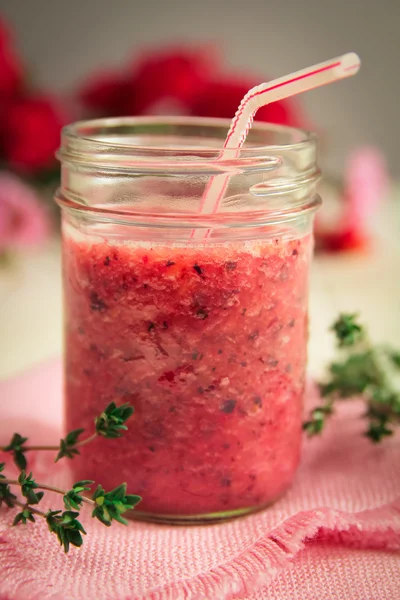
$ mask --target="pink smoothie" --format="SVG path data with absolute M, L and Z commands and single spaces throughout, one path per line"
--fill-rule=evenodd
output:
M 155 246 L 147 248 L 104 240 L 81 241 L 64 231 L 64 266 L 66 326 L 66 382 L 67 430 L 84 427 L 91 432 L 94 419 L 110 401 L 132 403 L 136 411 L 128 423 L 129 431 L 119 440 L 100 439 L 82 449 L 82 456 L 73 461 L 77 479 L 94 479 L 108 489 L 126 480 L 129 492 L 143 496 L 139 510 L 157 515 L 195 516 L 260 507 L 274 501 L 290 484 L 299 461 L 302 407 L 306 361 L 308 273 L 311 247 L 311 238 L 269 240 L 198 248 Z

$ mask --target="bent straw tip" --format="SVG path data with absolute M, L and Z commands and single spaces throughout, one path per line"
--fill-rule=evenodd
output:
M 351 52 L 342 56 L 340 62 L 340 66 L 338 67 L 339 73 L 341 77 L 345 77 L 355 75 L 359 70 L 361 63 L 359 56 L 355 52 Z

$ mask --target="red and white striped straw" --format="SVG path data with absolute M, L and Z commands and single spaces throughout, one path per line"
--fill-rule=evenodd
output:
M 310 90 L 356 74 L 360 66 L 360 60 L 356 53 L 347 53 L 342 56 L 310 67 L 253 88 L 244 96 L 232 121 L 224 146 L 224 150 L 232 149 L 232 156 L 229 152 L 229 158 L 237 158 L 240 154 L 240 148 L 243 146 L 257 110 L 263 106 Z M 203 196 L 199 212 L 203 214 L 213 214 L 217 212 L 229 182 L 230 177 L 226 175 L 217 175 L 211 178 Z M 209 236 L 211 230 L 205 231 L 193 230 L 191 237 L 199 238 L 205 238 Z

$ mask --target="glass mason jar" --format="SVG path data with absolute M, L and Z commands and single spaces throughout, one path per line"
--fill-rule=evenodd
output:
M 87 445 L 73 462 L 76 479 L 92 479 L 109 489 L 125 481 L 129 492 L 143 496 L 134 516 L 158 521 L 193 522 L 223 519 L 263 508 L 279 498 L 291 483 L 299 461 L 307 342 L 308 277 L 312 250 L 312 221 L 318 204 L 315 138 L 301 130 L 255 123 L 241 151 L 221 150 L 230 122 L 221 119 L 152 118 L 99 119 L 75 124 L 63 129 L 61 150 L 62 174 L 57 200 L 62 209 L 64 298 L 65 306 L 65 397 L 67 430 L 93 427 L 93 419 L 111 402 L 133 404 L 135 411 L 128 424 L 129 429 L 120 440 L 98 439 Z M 208 198 L 222 178 L 227 182 L 221 202 L 204 212 L 205 192 Z

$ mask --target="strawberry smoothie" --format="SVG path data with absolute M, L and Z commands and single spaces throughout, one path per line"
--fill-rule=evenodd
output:
M 100 439 L 82 448 L 82 454 L 73 461 L 76 479 L 93 479 L 109 489 L 126 480 L 129 492 L 144 497 L 137 510 L 160 519 L 217 518 L 246 512 L 272 503 L 291 484 L 300 456 L 302 406 L 306 363 L 308 277 L 312 237 L 282 236 L 255 241 L 185 247 L 117 242 L 100 237 L 80 239 L 66 223 L 64 227 L 64 281 L 66 328 L 66 430 L 83 427 L 93 430 L 93 419 L 110 402 L 131 402 L 135 410 L 123 439 L 114 440 Z

